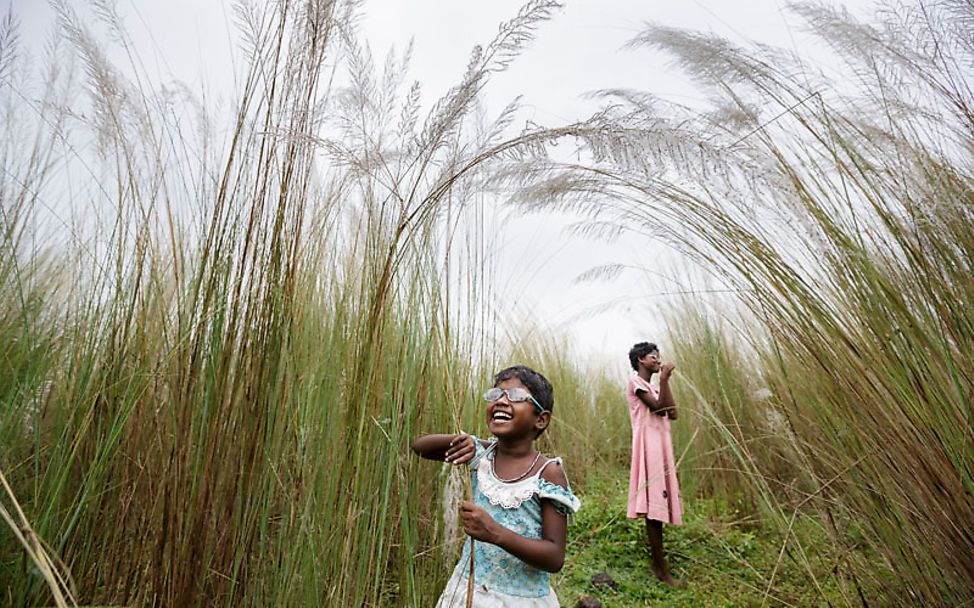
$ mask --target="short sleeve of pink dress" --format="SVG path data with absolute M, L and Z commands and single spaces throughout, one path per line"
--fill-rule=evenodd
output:
M 659 389 L 636 375 L 628 381 L 626 392 L 632 428 L 632 456 L 630 474 L 630 488 L 627 511 L 627 518 L 645 518 L 678 525 L 682 523 L 682 507 L 680 499 L 673 448 L 670 432 L 670 421 L 668 417 L 655 415 L 636 395 L 636 389 L 650 391 L 658 398 Z

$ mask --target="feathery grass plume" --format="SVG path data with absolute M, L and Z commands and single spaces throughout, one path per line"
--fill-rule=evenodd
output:
M 7 85 L 7 81 L 11 78 L 13 69 L 17 59 L 19 32 L 18 33 L 19 22 L 15 19 L 11 6 L 0 22 L 0 84 Z
M 966 69 L 972 59 L 958 2 L 897 6 L 877 25 L 862 24 L 843 12 L 807 4 L 793 7 L 848 65 L 841 74 L 810 70 L 798 56 L 763 47 L 742 48 L 716 37 L 650 25 L 633 43 L 664 49 L 714 97 L 713 113 L 655 106 L 639 95 L 610 93 L 614 105 L 570 131 L 590 154 L 591 163 L 564 164 L 551 160 L 511 169 L 506 178 L 530 183 L 517 195 L 539 207 L 569 210 L 678 243 L 745 305 L 753 348 L 751 374 L 773 397 L 776 421 L 762 421 L 768 405 L 749 396 L 753 389 L 724 381 L 696 396 L 697 408 L 706 413 L 755 500 L 764 501 L 783 528 L 782 557 L 801 549 L 791 532 L 795 516 L 817 515 L 842 551 L 837 570 L 851 604 L 878 599 L 888 605 L 954 605 L 974 599 L 974 541 L 968 531 L 974 522 L 974 457 L 969 404 L 972 391 L 974 325 L 969 310 L 957 303 L 971 301 L 972 176 L 970 172 L 971 90 Z M 693 369 L 723 378 L 739 365 L 714 359 L 728 350 L 717 329 L 714 339 L 683 342 L 713 351 Z M 801 471 L 780 466 L 786 454 L 795 454 Z M 770 572 L 765 599 L 772 593 L 776 573 Z M 779 430 L 765 442 L 759 438 L 773 427 Z M 730 114 L 734 121 L 712 122 Z

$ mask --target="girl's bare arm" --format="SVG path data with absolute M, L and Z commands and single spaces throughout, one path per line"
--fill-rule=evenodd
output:
M 635 394 L 646 407 L 653 413 L 661 416 L 666 414 L 667 411 L 662 399 L 663 398 L 662 381 L 661 382 L 660 398 L 658 399 L 649 391 L 638 388 L 635 390 Z
M 664 413 L 672 420 L 676 420 L 678 416 L 677 408 L 672 393 L 669 383 L 672 374 L 676 366 L 672 363 L 667 363 L 662 366 L 660 374 L 660 391 L 659 402 L 662 407 L 660 413 Z
M 450 462 L 456 464 L 462 464 L 470 461 L 476 453 L 475 439 L 471 436 L 464 434 L 451 435 L 443 434 L 433 434 L 420 437 L 413 442 L 411 447 L 414 452 L 420 456 L 427 459 Z
M 463 519 L 465 531 L 471 536 L 478 540 L 495 544 L 533 567 L 550 572 L 560 572 L 564 562 L 567 527 L 567 517 L 559 512 L 550 500 L 542 500 L 542 535 L 540 539 L 529 539 L 497 523 L 487 512 L 468 501 L 463 503 L 461 515 Z M 542 474 L 543 478 L 562 487 L 567 487 L 567 481 L 561 467 L 556 463 L 547 467 Z

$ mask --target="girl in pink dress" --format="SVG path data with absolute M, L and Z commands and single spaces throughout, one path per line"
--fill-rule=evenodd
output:
M 627 518 L 645 518 L 648 542 L 652 558 L 652 572 L 661 581 L 670 585 L 682 586 L 681 582 L 671 576 L 667 568 L 663 550 L 663 522 L 680 526 L 682 522 L 682 510 L 676 473 L 676 466 L 670 432 L 670 421 L 677 419 L 677 411 L 669 385 L 670 378 L 676 366 L 672 363 L 661 363 L 658 347 L 654 343 L 642 342 L 633 346 L 629 353 L 630 365 L 638 373 L 628 381 L 626 392 L 632 428 L 632 454 Z M 658 387 L 650 384 L 651 376 L 660 373 Z

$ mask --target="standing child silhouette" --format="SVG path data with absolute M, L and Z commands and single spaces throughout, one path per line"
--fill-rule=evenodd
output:
M 632 454 L 627 517 L 631 519 L 645 518 L 647 537 L 652 559 L 652 574 L 661 581 L 672 586 L 683 586 L 682 582 L 672 577 L 668 570 L 663 550 L 663 522 L 680 526 L 682 522 L 682 511 L 670 430 L 670 420 L 677 420 L 677 410 L 669 384 L 675 365 L 671 363 L 662 363 L 657 345 L 642 341 L 634 345 L 629 352 L 630 365 L 637 374 L 628 381 L 626 391 L 632 429 Z M 650 384 L 651 376 L 659 372 L 659 387 Z
M 580 508 L 579 500 L 572 493 L 560 458 L 548 459 L 535 448 L 535 440 L 550 424 L 553 407 L 552 385 L 542 375 L 524 366 L 515 366 L 503 370 L 495 376 L 494 387 L 485 392 L 487 428 L 496 439 L 487 442 L 470 435 L 426 435 L 415 440 L 411 448 L 422 457 L 470 467 L 474 500 L 463 502 L 461 512 L 464 529 L 476 541 L 474 551 L 474 606 L 484 608 L 556 608 L 560 605 L 549 583 L 549 573 L 559 571 L 563 565 L 568 516 Z M 465 604 L 471 545 L 465 542 L 463 554 L 437 604 L 437 608 L 462 608 Z

